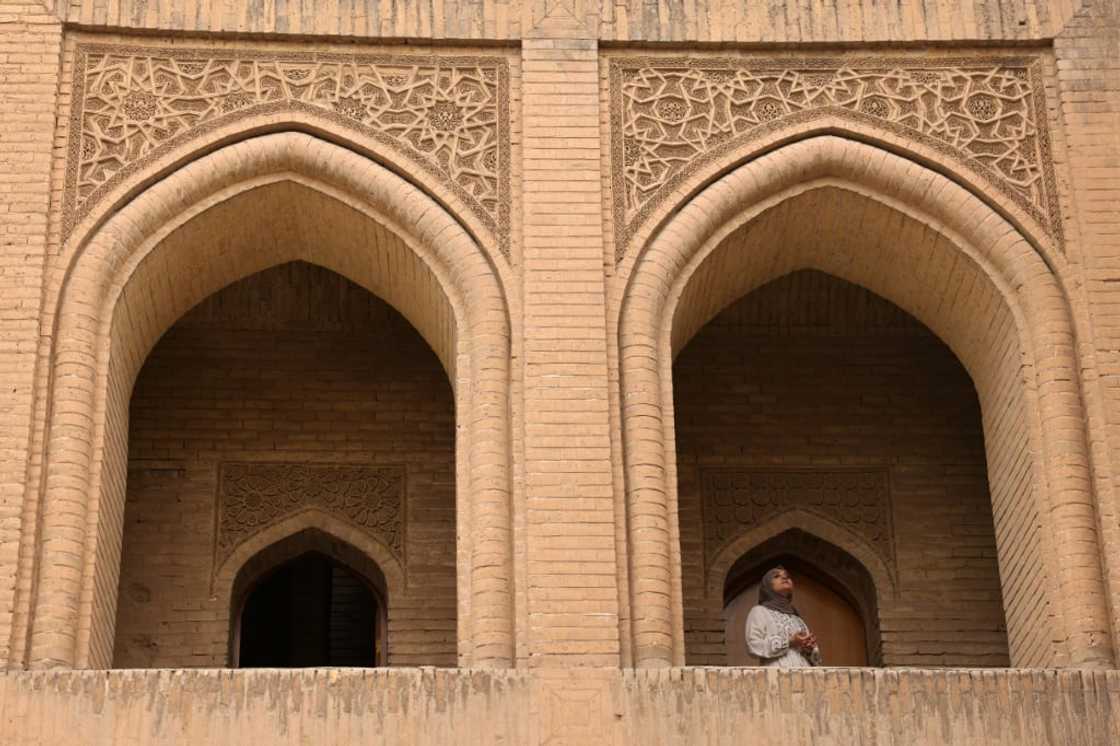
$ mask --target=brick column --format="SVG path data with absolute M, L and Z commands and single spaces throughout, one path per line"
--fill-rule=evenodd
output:
M 1054 42 L 1059 100 L 1064 138 L 1068 147 L 1070 188 L 1066 205 L 1073 213 L 1066 216 L 1073 258 L 1083 263 L 1091 339 L 1082 340 L 1082 353 L 1096 358 L 1096 371 L 1086 370 L 1088 397 L 1099 397 L 1107 422 L 1103 433 L 1089 433 L 1099 479 L 1103 477 L 1096 498 L 1099 543 L 1113 649 L 1120 651 L 1120 503 L 1116 498 L 1120 490 L 1120 346 L 1120 218 L 1115 207 L 1120 203 L 1120 3 L 1116 0 L 1092 0 L 1083 4 Z M 1106 647 L 1098 642 L 1078 644 L 1086 632 L 1070 644 L 1073 665 L 1108 664 L 1112 659 L 1096 649 Z M 1086 577 L 1097 571 L 1092 556 L 1078 562 L 1077 550 L 1084 542 L 1071 535 L 1059 550 L 1068 561 L 1086 567 Z M 1089 638 L 1098 630 L 1087 630 Z
M 619 664 L 619 593 L 616 564 L 607 367 L 600 168 L 600 116 L 597 42 L 582 39 L 526 40 L 523 47 L 523 167 L 525 343 L 525 487 L 527 515 L 529 665 L 614 666 Z
M 50 177 L 62 28 L 57 18 L 36 1 L 0 0 L 0 668 L 19 665 L 12 657 L 13 614 L 18 594 L 29 589 L 16 587 L 17 569 L 29 454 L 32 402 L 32 386 L 39 333 L 39 313 L 51 188 Z

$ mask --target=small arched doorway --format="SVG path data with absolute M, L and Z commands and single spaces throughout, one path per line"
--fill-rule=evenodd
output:
M 794 604 L 819 641 L 824 666 L 870 666 L 867 626 L 856 604 L 848 598 L 842 587 L 818 568 L 787 554 L 758 565 L 730 580 L 725 589 L 724 615 L 727 664 L 733 666 L 757 666 L 758 660 L 748 652 L 746 643 L 745 624 L 750 610 L 757 604 L 761 578 L 772 567 L 780 565 L 786 568 L 795 584 Z
M 250 590 L 242 608 L 239 626 L 237 664 L 241 668 L 267 667 L 276 668 L 323 666 L 338 667 L 374 667 L 379 663 L 379 632 L 384 626 L 379 618 L 381 605 L 372 587 L 359 575 L 337 560 L 317 552 L 308 552 L 277 567 Z
M 357 667 L 385 666 L 389 663 L 388 616 L 390 599 L 384 574 L 373 559 L 352 545 L 314 528 L 308 528 L 270 545 L 245 562 L 234 579 L 230 602 L 229 664 L 236 668 Z

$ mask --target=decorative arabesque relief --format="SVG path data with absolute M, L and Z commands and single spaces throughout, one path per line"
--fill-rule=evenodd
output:
M 249 116 L 289 111 L 310 113 L 383 144 L 410 163 L 443 181 L 493 233 L 503 252 L 508 254 L 510 172 L 508 62 L 500 57 L 436 57 L 159 48 L 80 45 L 76 52 L 73 101 L 63 223 L 67 234 L 112 189 L 145 164 L 205 132 Z
M 318 510 L 354 527 L 382 544 L 403 564 L 404 550 L 404 532 L 405 469 L 401 466 L 227 462 L 220 465 L 214 567 L 219 567 L 237 548 L 256 535 L 282 521 L 307 511 Z
M 705 566 L 710 568 L 717 555 L 740 536 L 789 511 L 800 510 L 846 529 L 860 538 L 883 560 L 886 567 L 894 568 L 894 544 L 890 497 L 889 476 L 886 470 L 721 468 L 702 468 L 700 478 L 703 521 Z
M 611 61 L 610 78 L 613 183 L 618 260 L 624 255 L 633 236 L 668 195 L 707 164 L 744 145 L 792 125 L 828 115 L 859 121 L 923 143 L 979 174 L 1028 213 L 1060 243 L 1061 227 L 1048 137 L 1040 62 L 1036 58 L 983 60 L 889 59 L 810 59 L 777 61 L 770 59 L 620 58 Z

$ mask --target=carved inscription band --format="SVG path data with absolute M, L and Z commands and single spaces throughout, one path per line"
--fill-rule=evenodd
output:
M 705 560 L 707 567 L 721 551 L 740 536 L 782 514 L 795 509 L 813 514 L 858 536 L 882 559 L 887 567 L 894 567 L 893 523 L 891 517 L 889 474 L 884 470 L 790 470 L 742 468 L 710 468 L 701 470 L 700 481 L 702 501 Z
M 610 67 L 613 188 L 619 260 L 636 232 L 671 193 L 706 164 L 781 129 L 827 115 L 838 116 L 916 140 L 980 175 L 1024 210 L 1060 243 L 1061 229 L 1048 135 L 1040 63 L 1036 58 L 994 59 L 856 59 L 838 57 L 805 59 L 617 58 Z
M 255 535 L 283 520 L 308 510 L 320 510 L 350 525 L 381 543 L 403 564 L 404 530 L 405 468 L 400 466 L 228 462 L 220 465 L 214 567 L 219 567 L 237 548 Z

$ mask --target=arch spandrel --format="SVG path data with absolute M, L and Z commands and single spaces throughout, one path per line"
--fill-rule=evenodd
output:
M 674 431 L 672 401 L 672 356 L 690 335 L 673 333 L 679 314 L 694 313 L 700 297 L 710 304 L 689 326 L 734 300 L 731 280 L 713 297 L 714 287 L 703 287 L 690 297 L 687 289 L 722 245 L 727 263 L 712 270 L 712 276 L 745 275 L 740 291 L 800 268 L 821 269 L 863 285 L 910 311 L 965 357 L 981 395 L 997 518 L 1035 514 L 1025 541 L 1032 558 L 1027 571 L 1013 573 L 1005 594 L 1009 608 L 1024 607 L 1017 594 L 1046 597 L 1055 586 L 1101 585 L 1097 564 L 1080 560 L 1096 552 L 1097 520 L 1092 497 L 1083 409 L 1074 360 L 1072 320 L 1058 281 L 1042 256 L 1018 230 L 970 192 L 941 175 L 885 150 L 832 135 L 787 144 L 735 169 L 680 204 L 656 235 L 624 263 L 616 295 L 630 546 L 631 597 L 636 659 L 639 665 L 681 663 L 681 627 L 669 610 L 681 594 L 679 570 L 673 569 L 674 552 L 662 543 L 677 535 Z M 951 303 L 943 303 L 922 283 L 906 285 L 906 262 L 861 259 L 860 241 L 852 242 L 845 271 L 813 259 L 789 266 L 751 266 L 751 247 L 741 242 L 738 253 L 730 248 L 733 232 L 791 199 L 800 198 L 813 184 L 843 187 L 877 203 L 895 223 L 908 217 L 945 248 L 931 277 L 970 277 L 983 284 L 1008 320 L 993 330 Z M 1045 621 L 1008 618 L 1013 654 L 1017 665 L 1106 665 L 1111 658 L 1107 618 L 1102 587 L 1075 612 L 1053 597 L 1045 604 Z M 1037 633 L 1056 624 L 1066 629 L 1067 644 L 1052 645 Z M 1058 543 L 1070 529 L 1094 538 L 1087 548 Z M 1015 346 L 990 336 L 1000 330 L 1014 336 Z M 1030 463 L 1027 479 L 1018 479 L 1015 463 Z M 1008 562 L 1010 547 L 1002 546 L 1001 559 Z M 1060 526 L 1039 516 L 1060 516 Z M 783 235 L 766 235 L 772 247 Z M 1087 568 L 1083 577 L 1070 563 Z M 1005 416 L 1009 405 L 1019 416 Z M 1031 588 L 1019 587 L 1029 575 Z
M 251 244 L 206 260 L 198 243 L 168 252 L 177 230 L 241 194 L 271 183 L 297 183 L 345 206 L 355 223 L 394 236 L 403 270 L 388 278 L 384 261 L 361 261 L 362 250 L 338 251 L 333 267 L 359 284 L 380 290 L 423 331 L 452 374 L 459 428 L 457 452 L 458 511 L 464 525 L 459 560 L 460 614 L 460 660 L 475 665 L 510 665 L 513 633 L 509 513 L 508 407 L 494 407 L 495 398 L 508 396 L 509 318 L 502 285 L 491 260 L 458 221 L 430 197 L 381 166 L 350 151 L 305 134 L 288 132 L 261 136 L 227 146 L 188 164 L 148 188 L 77 245 L 54 304 L 53 365 L 45 396 L 55 413 L 45 437 L 43 536 L 30 635 L 31 665 L 105 665 L 110 655 L 114 601 L 95 597 L 95 588 L 112 588 L 119 557 L 119 531 L 104 522 L 120 522 L 123 500 L 128 398 L 132 381 L 148 349 L 169 325 L 207 293 L 256 270 L 296 258 L 331 265 L 331 246 L 311 246 L 323 256 L 291 250 L 316 235 L 298 231 L 265 245 Z M 62 550 L 85 561 L 78 567 L 44 563 L 42 556 Z M 446 314 L 426 325 L 424 307 L 441 297 Z M 416 277 L 433 277 L 426 288 L 416 286 Z M 504 512 L 481 507 L 505 504 Z
M 144 189 L 195 158 L 246 138 L 279 131 L 301 131 L 333 142 L 377 162 L 417 185 L 464 222 L 477 242 L 495 253 L 494 262 L 507 263 L 510 250 L 510 143 L 509 60 L 499 54 L 296 53 L 247 47 L 215 49 L 91 43 L 78 43 L 73 52 L 73 99 L 63 199 L 62 234 L 71 242 L 82 237 Z
M 870 144 L 946 175 L 986 201 L 1055 263 L 1063 262 L 1064 237 L 1052 158 L 1040 57 L 1031 55 L 928 58 L 902 55 L 814 57 L 647 56 L 617 53 L 610 60 L 613 214 L 617 263 L 625 273 L 638 253 L 684 201 L 698 196 L 707 185 L 755 158 L 799 140 L 834 134 Z

